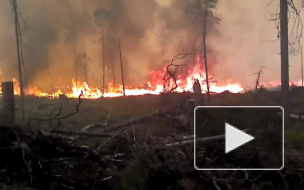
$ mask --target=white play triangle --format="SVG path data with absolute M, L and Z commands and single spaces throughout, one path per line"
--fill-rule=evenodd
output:
M 254 138 L 254 137 L 238 129 L 227 123 L 225 123 L 225 153 L 228 153 L 233 150 L 243 145 L 248 142 L 253 140 Z

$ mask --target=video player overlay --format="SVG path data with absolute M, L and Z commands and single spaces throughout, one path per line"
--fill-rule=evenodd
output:
M 265 107 L 257 106 L 247 107 L 239 106 L 233 107 L 221 106 L 217 107 L 202 106 L 196 108 L 194 118 L 195 122 L 194 131 L 196 139 L 194 143 L 194 164 L 196 169 L 205 170 L 281 170 L 284 166 L 284 148 L 283 144 L 284 138 L 283 114 L 283 110 L 280 106 Z

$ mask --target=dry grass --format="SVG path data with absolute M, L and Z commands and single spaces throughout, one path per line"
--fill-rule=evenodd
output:
M 75 115 L 62 121 L 63 124 L 66 125 L 68 130 L 78 130 L 91 123 L 104 123 L 106 119 L 108 124 L 120 122 L 130 118 L 151 113 L 156 110 L 161 110 L 163 111 L 170 110 L 178 104 L 183 104 L 187 99 L 191 98 L 191 94 L 187 93 L 176 94 L 175 92 L 171 94 L 164 94 L 159 96 L 151 95 L 147 95 L 134 97 L 101 99 L 95 100 L 83 100 L 79 112 Z M 57 114 L 61 103 L 63 106 L 62 115 L 70 113 L 74 111 L 79 100 L 73 99 L 69 99 L 62 101 L 56 100 L 48 100 L 45 98 L 40 98 L 29 96 L 26 99 L 26 104 L 27 120 L 30 116 L 35 118 L 40 117 L 46 117 Z M 213 95 L 211 101 L 211 105 L 266 105 L 279 105 L 280 98 L 278 93 L 274 92 L 261 92 L 255 99 L 253 93 L 249 92 L 242 94 L 237 94 L 225 93 Z M 303 140 L 304 136 L 304 121 L 293 121 L 292 126 L 294 127 L 286 128 L 285 134 L 288 147 L 304 146 Z M 142 134 L 149 132 L 161 134 L 171 130 L 168 122 L 164 118 L 152 123 L 144 123 L 138 126 L 142 129 Z M 290 101 L 291 103 L 292 113 L 304 115 L 304 101 L 301 89 L 293 89 Z M 17 121 L 20 121 L 20 110 L 17 109 Z M 41 126 L 50 127 L 49 121 L 48 123 L 42 123 Z M 53 122 L 51 126 L 56 128 L 57 123 Z M 16 105 L 19 106 L 19 101 L 16 97 Z

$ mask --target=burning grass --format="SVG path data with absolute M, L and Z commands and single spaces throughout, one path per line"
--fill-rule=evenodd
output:
M 135 96 L 149 94 L 158 95 L 164 92 L 170 91 L 170 89 L 174 89 L 174 92 L 182 93 L 183 92 L 192 92 L 193 83 L 194 79 L 198 79 L 202 87 L 202 92 L 205 93 L 207 92 L 206 81 L 206 75 L 203 71 L 203 69 L 199 60 L 197 62 L 192 68 L 187 68 L 185 73 L 176 73 L 174 77 L 176 79 L 176 83 L 172 80 L 165 80 L 167 70 L 165 68 L 161 70 L 151 71 L 150 76 L 151 80 L 146 82 L 142 88 L 137 88 L 130 86 L 125 86 L 125 92 L 126 96 Z M 53 89 L 53 92 L 44 92 L 40 90 L 37 86 L 29 86 L 24 89 L 25 95 L 31 95 L 41 97 L 49 97 L 58 98 L 60 94 L 64 94 L 66 96 L 70 98 L 77 98 L 81 93 L 83 98 L 88 99 L 97 99 L 103 97 L 111 98 L 115 97 L 119 97 L 123 96 L 123 86 L 120 84 L 115 84 L 111 83 L 107 84 L 104 95 L 103 92 L 102 87 L 93 87 L 88 85 L 87 81 L 82 82 L 72 79 L 72 89 Z M 231 80 L 224 81 L 224 85 L 218 85 L 215 80 L 210 80 L 210 91 L 214 93 L 220 93 L 225 91 L 229 91 L 233 93 L 239 93 L 244 91 L 240 84 L 229 81 Z M 18 81 L 14 78 L 13 80 L 15 88 L 15 94 L 18 95 L 20 94 L 19 85 Z

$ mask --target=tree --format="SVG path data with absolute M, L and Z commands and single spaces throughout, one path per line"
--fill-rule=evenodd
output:
M 217 23 L 218 23 L 220 19 L 216 17 L 213 16 L 212 10 L 215 9 L 218 2 L 218 0 L 190 0 L 188 8 L 191 7 L 191 12 L 189 12 L 189 8 L 188 11 L 189 15 L 192 20 L 201 24 L 203 24 L 203 29 L 202 42 L 198 48 L 199 50 L 201 45 L 203 45 L 203 59 L 199 59 L 204 61 L 204 65 L 206 77 L 206 82 L 208 98 L 209 104 L 210 102 L 210 95 L 209 80 L 208 69 L 207 48 L 206 38 L 207 32 L 207 22 L 211 19 Z
M 263 70 L 261 69 L 265 68 L 265 66 L 261 66 L 258 72 L 252 74 L 249 76 L 253 75 L 257 75 L 255 86 L 255 91 L 257 91 L 259 87 L 260 83 L 261 76 L 263 72 Z
M 18 62 L 17 63 L 18 67 L 19 79 L 20 88 L 21 106 L 21 122 L 23 126 L 25 121 L 25 117 L 24 98 L 23 82 L 22 65 L 24 68 L 24 64 L 22 56 L 22 37 L 19 23 L 18 12 L 18 6 L 16 0 L 12 0 L 14 1 L 11 1 L 13 9 L 14 17 L 15 31 L 16 37 L 17 55 Z
M 105 63 L 105 52 L 104 33 L 104 29 L 105 21 L 108 20 L 111 15 L 111 13 L 104 9 L 96 9 L 94 12 L 94 17 L 98 19 L 98 24 L 101 25 L 101 29 L 102 29 L 101 33 L 102 37 L 101 42 L 102 40 L 102 59 L 103 71 L 102 75 L 103 81 L 103 97 L 105 94 L 105 72 L 106 68 Z
M 289 62 L 288 41 L 288 0 L 280 0 L 280 38 L 281 58 L 281 85 L 282 105 L 283 106 L 285 111 L 284 118 L 285 124 L 288 125 L 289 123 L 289 117 L 290 113 L 289 104 Z
M 285 115 L 284 113 L 285 126 L 289 125 L 290 106 L 289 103 L 289 54 L 294 55 L 298 55 L 301 51 L 301 42 L 303 26 L 301 15 L 300 16 L 301 11 L 304 7 L 304 1 L 302 0 L 298 1 L 296 5 L 293 0 L 280 0 L 279 8 L 278 9 L 279 13 L 275 14 L 275 17 L 270 20 L 275 21 L 278 32 L 277 39 L 280 39 L 281 59 L 281 100 L 282 100 L 281 104 L 284 108 Z M 270 5 L 272 3 L 275 1 L 271 1 Z M 289 26 L 291 30 L 289 32 Z

